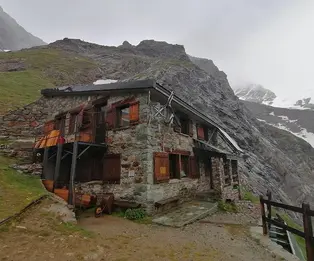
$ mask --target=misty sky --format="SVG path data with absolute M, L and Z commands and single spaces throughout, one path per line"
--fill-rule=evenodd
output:
M 0 5 L 26 29 L 46 42 L 50 42 L 67 37 L 80 39 L 106 45 L 120 45 L 125 39 L 134 45 L 144 39 L 163 40 L 172 43 L 183 44 L 190 55 L 212 59 L 220 69 L 226 72 L 230 81 L 233 86 L 243 82 L 250 82 L 259 83 L 281 95 L 291 93 L 291 89 L 303 90 L 314 89 L 312 78 L 314 74 L 314 0 L 190 0 L 161 0 L 157 1 L 143 0 L 37 0 L 0 0 Z

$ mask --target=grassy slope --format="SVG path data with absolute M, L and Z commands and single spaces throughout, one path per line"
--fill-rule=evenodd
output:
M 20 174 L 16 171 L 8 167 L 13 163 L 12 159 L 0 156 L 0 220 L 1 220 L 20 211 L 23 208 L 32 201 L 45 194 L 46 192 L 41 185 L 39 177 L 34 177 Z
M 0 60 L 20 59 L 26 66 L 26 71 L 10 72 L 0 72 L 0 88 L 1 92 L 0 99 L 0 114 L 11 109 L 24 105 L 33 101 L 40 96 L 40 90 L 44 88 L 77 83 L 85 83 L 90 82 L 91 72 L 96 71 L 99 66 L 93 61 L 74 54 L 55 49 L 50 49 L 45 48 L 41 49 L 32 49 L 6 53 L 0 53 Z

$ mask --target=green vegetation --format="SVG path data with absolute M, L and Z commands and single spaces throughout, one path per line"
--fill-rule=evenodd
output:
M 16 52 L 0 53 L 0 59 L 2 63 L 9 61 L 20 64 L 21 67 L 25 67 L 26 70 L 9 72 L 0 72 L 0 87 L 1 91 L 0 104 L 0 113 L 16 108 L 31 102 L 38 98 L 40 95 L 40 90 L 44 88 L 49 88 L 55 86 L 65 85 L 79 83 L 88 83 L 89 81 L 90 73 L 98 68 L 98 64 L 91 60 L 71 53 L 55 49 L 39 48 L 41 49 L 34 49 L 24 50 Z
M 27 204 L 45 194 L 46 192 L 42 186 L 39 178 L 37 177 L 29 176 L 21 174 L 14 170 L 8 167 L 15 162 L 12 159 L 0 156 L 0 220 L 1 220 L 18 212 L 26 206 Z
M 111 214 L 114 216 L 125 218 L 126 218 L 133 221 L 137 223 L 144 224 L 151 224 L 152 222 L 152 217 L 148 216 L 145 211 L 144 209 L 140 208 L 138 209 L 127 209 L 126 211 L 122 211 L 114 212 Z
M 288 226 L 292 227 L 301 231 L 304 231 L 303 227 L 302 227 L 294 222 L 294 221 L 288 214 L 284 213 L 280 213 L 280 216 L 284 219 Z M 296 240 L 299 246 L 302 251 L 304 256 L 306 256 L 306 250 L 305 239 L 301 237 L 294 234 Z
M 226 212 L 237 213 L 238 211 L 237 207 L 235 203 L 231 203 L 225 202 L 221 200 L 219 200 L 218 203 L 218 209 L 221 211 Z
M 252 202 L 253 203 L 259 203 L 259 197 L 255 195 L 251 192 L 246 189 L 246 188 L 242 186 L 241 188 L 241 192 L 244 200 L 247 200 Z
M 127 209 L 125 213 L 125 217 L 130 220 L 138 220 L 142 219 L 146 217 L 146 213 L 144 209 L 140 208 L 138 209 Z
M 303 227 L 297 224 L 287 213 L 281 212 L 276 209 L 273 207 L 272 206 L 271 213 L 272 217 L 276 217 L 277 212 L 286 223 L 287 225 L 293 228 L 297 229 L 301 231 L 304 231 Z M 294 234 L 292 235 L 294 235 L 299 246 L 305 257 L 306 255 L 306 249 L 305 240 L 301 237 Z

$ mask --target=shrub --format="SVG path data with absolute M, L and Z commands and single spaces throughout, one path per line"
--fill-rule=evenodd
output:
M 232 203 L 222 201 L 221 199 L 218 203 L 218 206 L 219 210 L 223 211 L 224 212 L 228 212 L 237 213 L 238 211 L 236 204 L 231 202 Z
M 130 220 L 138 220 L 142 219 L 146 217 L 146 213 L 144 209 L 140 208 L 136 209 L 127 209 L 125 213 L 125 217 Z

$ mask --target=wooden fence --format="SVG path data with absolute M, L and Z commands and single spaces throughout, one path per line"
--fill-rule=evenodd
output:
M 260 196 L 261 211 L 262 217 L 263 230 L 263 234 L 266 235 L 270 229 L 271 224 L 284 229 L 305 239 L 307 261 L 314 261 L 314 239 L 313 234 L 312 221 L 311 217 L 314 217 L 314 211 L 310 209 L 309 204 L 302 203 L 302 207 L 297 207 L 280 203 L 278 202 L 272 201 L 272 197 L 271 192 L 267 192 L 267 200 L 262 196 Z M 304 232 L 297 229 L 291 227 L 273 219 L 272 218 L 272 212 L 271 214 L 272 207 L 275 207 L 287 210 L 302 214 L 303 218 L 303 224 Z M 266 204 L 268 214 L 266 217 L 265 206 Z

